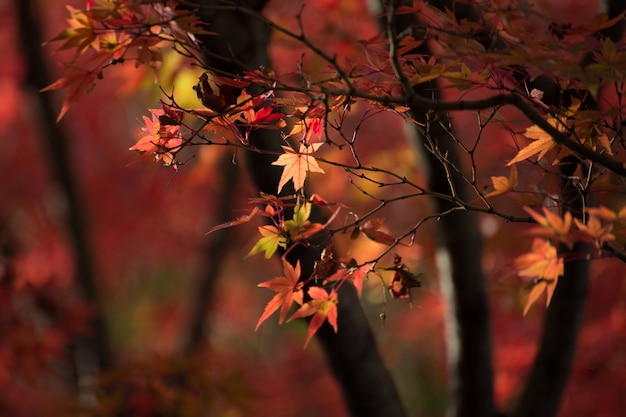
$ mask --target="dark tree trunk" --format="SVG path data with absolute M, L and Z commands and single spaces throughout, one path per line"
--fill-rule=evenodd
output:
M 356 291 L 350 286 L 342 286 L 338 308 L 338 324 L 341 330 L 337 334 L 326 324 L 317 332 L 317 339 L 325 352 L 329 365 L 341 388 L 348 408 L 353 416 L 388 417 L 402 417 L 406 415 L 392 379 L 379 354 L 373 334 L 361 307 Z M 201 12 L 201 17 L 211 25 L 210 30 L 217 32 L 219 36 L 209 36 L 202 39 L 207 49 L 207 67 L 214 71 L 235 74 L 241 73 L 245 69 L 271 65 L 267 53 L 269 38 L 269 28 L 254 14 L 262 11 L 265 1 L 247 2 L 249 9 L 212 12 L 209 7 Z M 275 195 L 282 170 L 270 164 L 277 158 L 251 152 L 247 157 L 248 172 L 260 191 Z M 299 259 L 302 269 L 302 276 L 308 276 L 312 273 L 315 261 L 319 259 L 322 247 L 312 246 L 308 248 L 297 248 L 289 254 L 288 260 L 294 264 Z M 250 138 L 251 144 L 261 149 L 279 151 L 283 139 L 274 131 L 254 131 Z M 312 213 L 312 220 L 320 219 L 321 213 Z M 216 4 L 206 1 L 202 5 Z

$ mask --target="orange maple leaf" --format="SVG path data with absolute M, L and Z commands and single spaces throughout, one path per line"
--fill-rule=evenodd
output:
M 552 280 L 556 281 L 560 275 L 563 275 L 564 268 L 563 259 L 557 256 L 557 249 L 546 239 L 534 238 L 531 252 L 522 255 L 516 258 L 514 262 L 520 276 L 531 277 L 535 278 Z
M 505 194 L 511 191 L 513 191 L 518 181 L 518 174 L 517 169 L 515 165 L 512 165 L 509 177 L 501 176 L 491 176 L 492 183 L 494 187 L 494 191 L 489 193 L 484 196 L 486 198 L 490 198 Z
M 271 165 L 283 166 L 284 169 L 279 182 L 278 189 L 278 193 L 280 193 L 285 184 L 292 179 L 295 191 L 302 189 L 308 172 L 314 172 L 325 173 L 319 166 L 315 158 L 311 154 L 316 151 L 324 143 L 317 143 L 308 145 L 301 144 L 298 152 L 287 146 L 281 146 L 285 152 Z
M 536 140 L 520 150 L 516 156 L 506 164 L 509 166 L 521 161 L 525 160 L 538 153 L 537 161 L 541 160 L 549 150 L 553 148 L 556 144 L 552 137 L 545 131 L 536 125 L 534 125 L 526 129 L 524 136 Z M 564 110 L 558 118 L 548 117 L 546 121 L 560 132 L 565 132 L 567 128 L 566 122 L 568 117 L 574 116 L 580 107 L 581 101 L 573 98 L 572 103 L 568 109 Z M 556 160 L 562 157 L 563 150 Z
M 334 288 L 329 294 L 324 288 L 318 287 L 312 287 L 307 291 L 312 300 L 304 304 L 291 316 L 290 321 L 296 318 L 301 318 L 313 315 L 308 327 L 308 331 L 305 343 L 305 348 L 312 337 L 322 325 L 326 319 L 337 333 L 337 312 L 338 296 Z
M 516 258 L 514 262 L 520 276 L 529 277 L 533 278 L 535 284 L 530 294 L 524 311 L 524 315 L 527 313 L 531 306 L 539 297 L 545 291 L 547 295 L 547 300 L 546 305 L 549 305 L 551 299 L 559 277 L 564 274 L 564 266 L 563 259 L 558 257 L 556 249 L 548 240 L 537 238 L 533 240 L 532 251 Z
M 302 306 L 303 302 L 303 283 L 299 281 L 301 270 L 299 260 L 296 264 L 295 268 L 286 260 L 282 258 L 284 272 L 285 276 L 277 277 L 259 284 L 258 287 L 265 287 L 277 293 L 267 304 L 256 326 L 256 331 L 263 322 L 277 310 L 280 308 L 279 324 L 283 323 L 289 309 L 294 302 Z
M 347 262 L 332 260 L 331 268 L 336 268 L 324 278 L 324 284 L 337 281 L 345 281 L 351 278 L 352 283 L 355 287 L 359 296 L 361 296 L 363 284 L 363 281 L 372 270 L 372 264 L 367 264 L 359 267 L 353 266 L 349 266 L 357 263 L 354 259 L 351 259 Z
M 556 281 L 541 279 L 535 281 L 533 286 L 529 294 L 523 313 L 524 317 L 527 314 L 531 307 L 539 298 L 545 291 L 547 295 L 546 300 L 546 308 L 550 302 L 556 286 Z
M 594 241 L 597 248 L 600 248 L 606 241 L 612 241 L 616 239 L 615 235 L 611 233 L 614 224 L 602 224 L 598 216 L 594 215 L 590 215 L 586 224 L 574 218 L 574 221 L 579 230 Z
M 621 208 L 618 212 L 612 210 L 605 206 L 600 206 L 598 207 L 591 207 L 584 209 L 588 214 L 597 216 L 602 219 L 608 222 L 614 223 L 615 222 L 619 222 L 623 223 L 626 222 L 626 206 Z
M 556 144 L 551 136 L 542 129 L 537 126 L 531 126 L 526 131 L 524 135 L 527 137 L 535 140 L 525 147 L 521 149 L 515 157 L 505 165 L 510 166 L 516 163 L 527 159 L 535 154 L 539 154 L 537 160 L 542 159 L 549 150 L 553 148 Z M 555 127 L 556 119 L 549 119 L 548 122 Z
M 570 233 L 572 225 L 572 216 L 570 212 L 566 212 L 563 218 L 544 207 L 542 209 L 544 213 L 544 217 L 525 205 L 524 210 L 530 214 L 537 222 L 541 226 L 530 228 L 529 233 L 547 238 L 551 238 L 557 241 L 564 243 L 570 248 L 573 243 L 573 239 L 571 233 Z

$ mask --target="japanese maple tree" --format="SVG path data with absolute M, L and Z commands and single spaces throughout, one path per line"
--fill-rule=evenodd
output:
M 354 415 L 391 416 L 407 415 L 377 349 L 357 298 L 366 294 L 383 294 L 378 316 L 387 321 L 386 307 L 394 302 L 414 311 L 420 309 L 417 294 L 426 281 L 440 292 L 445 306 L 451 407 L 458 416 L 494 416 L 502 411 L 515 416 L 556 416 L 570 375 L 590 285 L 604 285 L 594 274 L 590 263 L 618 265 L 626 260 L 625 209 L 621 192 L 625 176 L 623 91 L 626 80 L 626 45 L 621 39 L 626 11 L 619 1 L 607 1 L 607 12 L 576 23 L 559 20 L 549 8 L 520 1 L 382 1 L 369 20 L 371 32 L 362 37 L 338 30 L 340 42 L 323 30 L 310 36 L 305 6 L 288 20 L 265 11 L 266 2 L 214 1 L 104 0 L 86 2 L 83 8 L 68 7 L 68 27 L 53 39 L 62 51 L 70 51 L 62 77 L 40 91 L 66 89 L 57 120 L 65 119 L 112 68 L 123 66 L 148 67 L 161 91 L 159 106 L 145 109 L 136 141 L 129 149 L 185 174 L 199 149 L 227 149 L 234 164 L 243 161 L 259 192 L 249 195 L 248 214 L 211 226 L 208 235 L 236 227 L 254 237 L 246 257 L 280 258 L 282 276 L 252 277 L 250 283 L 275 293 L 259 316 L 257 330 L 276 313 L 280 325 L 299 318 L 308 320 L 305 346 L 317 335 Z M 491 274 L 512 284 L 516 313 L 530 321 L 541 300 L 546 306 L 543 334 L 525 387 L 503 400 L 494 385 L 491 307 Z M 197 70 L 192 88 L 162 87 L 159 72 L 168 56 L 178 56 L 178 67 Z M 508 259 L 482 252 L 488 222 L 496 222 L 500 234 L 519 234 Z M 415 165 L 383 160 L 389 126 L 403 126 L 404 151 Z M 273 66 L 268 53 L 274 44 L 291 46 L 299 55 L 295 62 Z M 385 122 L 376 143 L 363 132 Z M 498 267 L 487 271 L 487 258 Z

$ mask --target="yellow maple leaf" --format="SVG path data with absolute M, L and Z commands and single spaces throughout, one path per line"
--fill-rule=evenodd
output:
M 324 143 L 316 143 L 309 145 L 301 144 L 298 152 L 287 146 L 281 146 L 286 151 L 271 165 L 283 166 L 284 168 L 278 186 L 278 193 L 280 193 L 285 184 L 292 179 L 295 191 L 302 189 L 308 172 L 314 172 L 325 173 L 319 166 L 315 158 L 311 154 L 316 151 Z
M 513 190 L 517 184 L 518 178 L 518 174 L 516 166 L 512 166 L 509 177 L 501 176 L 492 176 L 491 178 L 494 189 L 495 190 L 483 196 L 486 198 L 490 198 L 505 194 Z
M 277 251 L 278 247 L 286 248 L 287 242 L 287 238 L 283 235 L 283 231 L 275 226 L 269 225 L 259 226 L 258 230 L 263 237 L 258 240 L 253 248 L 249 252 L 247 256 L 251 256 L 261 252 L 265 252 L 265 258 L 268 259 Z
M 556 143 L 550 135 L 545 131 L 537 126 L 530 126 L 524 134 L 527 137 L 535 140 L 525 147 L 521 149 L 515 157 L 505 165 L 510 166 L 518 162 L 525 160 L 534 155 L 538 154 L 537 160 L 542 159 L 548 151 L 554 147 Z M 556 119 L 550 119 L 548 121 L 553 127 L 556 123 Z
M 510 161 L 506 164 L 509 166 L 527 159 L 533 155 L 538 154 L 537 161 L 541 160 L 549 150 L 553 148 L 556 144 L 552 137 L 544 130 L 537 126 L 536 124 L 526 129 L 524 135 L 534 141 L 525 147 L 519 150 L 518 154 Z M 581 101 L 577 99 L 573 99 L 570 107 L 562 111 L 558 118 L 548 117 L 546 121 L 559 132 L 565 132 L 567 128 L 566 123 L 567 119 L 574 116 L 580 107 Z M 556 160 L 560 159 L 564 155 L 559 155 Z

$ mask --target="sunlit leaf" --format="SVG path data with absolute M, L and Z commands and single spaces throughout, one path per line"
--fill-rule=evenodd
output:
M 524 210 L 532 216 L 539 225 L 540 226 L 531 228 L 528 232 L 534 235 L 552 239 L 556 241 L 564 243 L 570 247 L 573 243 L 573 238 L 571 234 L 572 225 L 573 225 L 571 212 L 567 211 L 562 217 L 554 213 L 546 207 L 542 207 L 544 217 L 529 207 L 524 206 Z
M 259 231 L 262 236 L 250 251 L 247 256 L 251 256 L 261 252 L 265 253 L 265 258 L 268 259 L 276 252 L 279 247 L 286 248 L 287 242 L 287 238 L 283 235 L 283 231 L 277 227 L 272 225 L 265 225 L 258 228 Z
M 308 172 L 312 172 L 325 173 L 319 166 L 315 158 L 311 154 L 319 149 L 322 143 L 318 143 L 307 146 L 302 143 L 298 152 L 287 146 L 281 146 L 285 152 L 271 165 L 276 165 L 284 167 L 278 186 L 278 192 L 279 194 L 286 183 L 291 180 L 293 182 L 295 191 L 302 189 Z
M 563 275 L 564 271 L 564 266 L 563 259 L 558 257 L 556 248 L 546 239 L 537 238 L 533 240 L 531 252 L 522 255 L 516 258 L 514 264 L 520 276 L 557 281 L 559 276 Z
M 265 308 L 263 313 L 259 319 L 256 326 L 257 331 L 260 325 L 276 311 L 280 308 L 279 324 L 283 324 L 290 307 L 294 302 L 299 305 L 303 305 L 303 283 L 299 281 L 301 270 L 299 260 L 294 268 L 287 260 L 282 259 L 284 276 L 274 278 L 268 281 L 258 284 L 259 287 L 267 288 L 277 293 L 268 303 Z
M 534 155 L 538 154 L 537 160 L 541 160 L 549 150 L 553 148 L 556 144 L 550 135 L 542 129 L 536 126 L 532 126 L 526 130 L 525 135 L 530 138 L 535 140 L 525 147 L 521 149 L 515 157 L 505 165 L 509 166 L 527 159 Z
M 492 176 L 491 178 L 494 189 L 495 190 L 483 196 L 486 198 L 492 198 L 497 196 L 502 195 L 514 190 L 518 180 L 518 174 L 517 169 L 515 165 L 512 165 L 509 177 L 499 176 Z
M 332 327 L 336 333 L 338 329 L 337 324 L 337 312 L 338 296 L 334 289 L 329 292 L 323 288 L 319 287 L 310 287 L 308 293 L 312 300 L 304 304 L 291 316 L 290 321 L 297 318 L 301 318 L 313 316 L 310 320 L 305 344 L 306 347 L 314 334 L 318 331 L 322 325 L 326 320 Z

